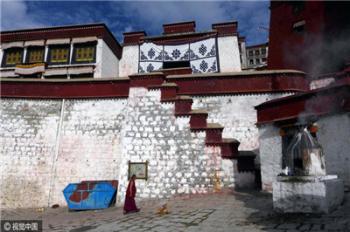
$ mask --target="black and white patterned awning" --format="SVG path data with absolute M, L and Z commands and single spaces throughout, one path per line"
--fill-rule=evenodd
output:
M 149 42 L 144 43 L 140 45 L 139 66 L 139 73 L 145 73 L 155 71 L 161 69 L 163 66 L 163 62 L 176 61 L 190 61 L 190 65 L 192 69 L 193 73 L 199 73 L 218 72 L 217 59 L 217 55 L 216 38 L 211 38 L 195 42 L 178 45 L 157 45 L 153 43 Z

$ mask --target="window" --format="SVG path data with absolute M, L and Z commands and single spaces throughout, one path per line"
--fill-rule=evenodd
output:
M 27 51 L 26 60 L 27 63 L 39 63 L 44 62 L 44 47 L 28 47 Z
M 301 20 L 303 21 L 299 21 L 293 24 L 293 31 L 297 33 L 303 33 L 305 29 L 305 20 Z
M 260 51 L 259 50 L 255 50 L 255 55 L 260 55 Z
M 10 67 L 15 65 L 18 64 L 22 63 L 23 49 L 21 48 L 10 48 L 6 50 L 5 50 L 3 58 L 2 66 Z
M 262 62 L 266 63 L 267 62 L 267 58 L 262 58 Z
M 260 59 L 256 59 L 256 64 L 260 64 Z
M 264 54 L 265 56 L 266 52 L 266 48 L 262 48 L 261 50 L 261 54 Z
M 253 56 L 253 51 L 249 51 L 249 56 Z
M 48 61 L 50 64 L 64 64 L 69 63 L 69 59 L 70 49 L 69 45 L 64 45 L 62 46 L 50 46 L 49 52 L 49 56 Z
M 250 65 L 253 65 L 254 64 L 254 60 L 252 59 L 249 60 Z
M 76 63 L 93 63 L 95 62 L 96 52 L 96 43 L 89 43 L 85 44 L 76 44 L 74 45 L 73 58 L 73 62 Z
M 163 63 L 163 67 L 164 69 L 179 68 L 190 67 L 190 62 L 188 61 L 176 61 L 174 62 L 165 62 Z

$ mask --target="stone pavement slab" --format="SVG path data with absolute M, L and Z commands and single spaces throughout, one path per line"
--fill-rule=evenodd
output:
M 128 231 L 132 232 L 145 231 L 150 232 L 154 231 L 165 232 L 179 231 L 190 232 L 224 232 L 228 231 L 247 232 L 263 231 L 274 232 L 332 231 L 339 232 L 350 232 L 350 193 L 345 194 L 346 198 L 342 206 L 335 211 L 329 214 L 279 214 L 274 212 L 272 208 L 272 195 L 258 192 L 226 192 L 222 193 L 204 195 L 180 196 L 168 200 L 167 202 L 170 213 L 162 216 L 157 215 L 156 211 L 159 204 L 158 200 L 153 200 L 138 202 L 138 206 L 141 207 L 141 211 L 137 213 L 122 215 L 122 207 L 113 207 L 103 210 L 70 212 L 64 207 L 55 209 L 47 208 L 43 212 L 39 212 L 34 209 L 2 210 L 1 219 L 36 219 L 43 220 L 44 231 L 94 232 L 103 231 L 109 232 L 118 231 Z

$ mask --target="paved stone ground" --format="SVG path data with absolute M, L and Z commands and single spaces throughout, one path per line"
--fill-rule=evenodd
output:
M 1 219 L 43 219 L 44 231 L 68 231 L 73 232 L 96 231 L 104 231 L 108 232 L 119 231 L 150 231 L 180 231 L 221 232 L 226 231 L 253 232 L 258 231 L 281 232 L 308 231 L 327 231 L 350 232 L 350 193 L 346 194 L 344 204 L 338 209 L 330 214 L 290 214 L 284 215 L 276 213 L 272 210 L 272 196 L 269 194 L 254 192 L 227 192 L 207 195 L 183 196 L 168 200 L 169 214 L 162 216 L 156 214 L 157 209 L 160 205 L 160 201 L 139 202 L 140 212 L 126 215 L 122 215 L 122 207 L 113 207 L 105 210 L 70 212 L 64 207 L 55 209 L 47 208 L 42 213 L 34 209 L 16 210 L 8 210 L 2 211 Z

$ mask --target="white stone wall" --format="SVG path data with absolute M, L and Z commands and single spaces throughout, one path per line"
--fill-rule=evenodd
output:
M 114 78 L 119 77 L 119 61 L 118 59 L 109 47 L 102 39 L 98 39 L 96 54 L 96 65 L 95 69 L 94 78 Z
M 124 118 L 123 111 L 127 101 L 117 99 L 109 100 L 63 100 L 49 101 L 27 100 L 7 100 L 2 100 L 3 111 L 1 115 L 1 185 L 1 207 L 7 208 L 26 207 L 40 207 L 55 204 L 66 205 L 62 192 L 68 183 L 73 183 L 86 180 L 117 179 L 122 156 L 120 142 L 120 132 Z
M 65 200 L 62 191 L 68 183 L 76 183 L 85 180 L 105 180 L 118 179 L 119 170 L 122 158 L 121 131 L 125 117 L 124 112 L 127 102 L 125 99 L 111 99 L 107 100 L 72 100 L 64 102 L 64 111 L 62 117 L 63 118 L 59 136 L 58 152 L 53 171 L 52 183 L 50 195 L 50 204 L 56 204 L 65 205 Z
M 174 115 L 174 104 L 170 103 L 164 104 L 160 103 L 160 91 L 148 91 L 144 88 L 131 88 L 129 93 L 128 106 L 126 110 L 127 116 L 123 133 L 123 153 L 124 157 L 121 166 L 121 171 L 119 176 L 120 184 L 120 193 L 118 196 L 119 201 L 123 201 L 125 196 L 125 191 L 128 183 L 127 176 L 127 163 L 129 160 L 133 162 L 143 162 L 148 161 L 149 180 L 137 180 L 138 198 L 164 198 L 174 194 L 189 193 L 201 193 L 209 191 L 212 186 L 214 171 L 220 168 L 220 149 L 205 146 L 205 132 L 191 133 L 189 125 L 189 118 L 176 118 Z
M 95 180 L 118 179 L 120 183 L 117 199 L 120 204 L 124 201 L 128 173 L 128 161 L 140 162 L 149 161 L 149 180 L 137 180 L 138 198 L 167 198 L 174 194 L 191 193 L 204 193 L 212 191 L 215 181 L 215 172 L 220 179 L 220 186 L 235 187 L 235 162 L 230 160 L 222 160 L 220 147 L 209 147 L 205 145 L 205 132 L 190 132 L 189 117 L 174 117 L 174 103 L 160 103 L 160 91 L 149 91 L 144 88 L 131 88 L 129 99 L 48 100 L 2 99 L 1 130 L 1 207 L 5 208 L 30 207 L 43 207 L 55 204 L 66 205 L 62 191 L 70 183 L 75 183 L 85 180 Z
M 62 101 L 20 100 L 15 99 L 11 100 L 2 98 L 1 103 L 2 110 L 1 114 L 0 133 L 1 139 L 0 154 L 1 192 L 0 196 L 1 202 L 0 208 L 30 207 L 47 206 L 50 186 L 50 180 L 52 172 L 53 162 L 57 140 L 58 124 L 59 124 Z
M 234 138 L 241 142 L 240 143 L 239 150 L 246 150 L 257 151 L 259 147 L 258 129 L 256 126 L 257 118 L 256 111 L 254 107 L 255 106 L 269 100 L 285 96 L 288 94 L 253 94 L 249 95 L 237 95 L 215 96 L 193 97 L 193 102 L 192 109 L 206 109 L 208 112 L 208 123 L 219 123 L 224 126 L 223 137 L 226 138 Z
M 218 50 L 219 62 L 220 72 L 230 72 L 241 71 L 241 67 L 240 56 L 238 40 L 237 36 L 227 36 L 225 37 L 218 37 L 217 41 L 218 45 Z
M 262 182 L 262 189 L 265 191 L 272 192 L 272 184 L 276 179 L 277 175 L 281 172 L 282 168 L 282 139 L 279 133 L 279 128 L 272 125 L 262 125 L 259 127 L 260 155 L 261 172 Z
M 123 54 L 119 64 L 119 76 L 122 77 L 126 77 L 132 74 L 134 74 L 138 73 L 139 50 L 139 46 L 137 45 L 123 46 Z
M 319 129 L 317 135 L 318 140 L 320 143 L 322 145 L 325 157 L 326 171 L 327 174 L 335 174 L 339 176 L 344 181 L 344 185 L 350 188 L 350 113 L 344 113 L 342 114 L 334 115 L 323 117 L 319 120 L 317 122 Z

